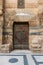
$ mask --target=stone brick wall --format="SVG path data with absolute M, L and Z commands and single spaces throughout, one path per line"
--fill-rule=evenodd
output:
M 2 34 L 3 28 L 2 30 L 3 22 L 3 17 L 2 6 L 3 3 L 2 0 L 0 0 L 0 50 L 1 50 L 2 38 Z
M 35 53 L 37 51 L 42 51 L 43 53 L 43 45 L 42 47 L 43 43 L 43 0 L 38 0 L 40 1 L 36 0 L 25 0 L 25 8 L 21 9 L 18 9 L 17 6 L 17 0 L 8 0 L 10 1 L 6 0 L 5 1 L 5 29 L 4 27 L 5 32 L 4 30 L 5 35 L 4 36 L 5 38 L 4 43 L 6 44 L 2 44 L 2 39 L 3 25 L 4 21 L 3 20 L 3 13 L 2 15 L 3 11 L 2 13 L 3 6 L 2 8 L 3 4 L 3 0 L 0 0 L 0 44 L 1 44 L 0 48 L 0 52 L 9 52 L 13 50 L 13 24 L 16 20 L 16 22 L 20 21 L 18 22 L 23 21 L 21 22 L 25 21 L 23 22 L 27 21 L 29 24 L 29 46 L 30 50 L 34 51 L 35 49 Z M 20 13 L 18 14 L 22 13 L 26 14 L 27 12 L 28 16 L 19 16 L 16 14 Z M 33 41 L 36 40 L 37 42 L 37 43 Z M 39 38 L 39 39 L 38 40 L 38 38 Z

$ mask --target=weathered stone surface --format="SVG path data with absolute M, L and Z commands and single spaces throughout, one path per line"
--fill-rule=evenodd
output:
M 5 6 L 6 5 L 5 7 L 8 8 L 17 8 L 17 0 L 16 1 L 14 0 L 10 0 L 8 1 L 6 0 Z
M 30 36 L 29 37 L 30 41 L 29 39 L 30 47 L 31 50 L 36 50 L 36 51 L 40 50 L 40 52 L 43 47 L 42 45 L 43 43 L 42 44 L 43 36 L 39 35 L 34 36 L 36 35 L 32 35 Z
M 2 44 L 2 33 L 0 36 L 0 44 Z
M 3 23 L 3 16 L 0 16 L 0 44 L 2 44 L 2 37 L 3 27 L 2 29 Z
M 3 16 L 0 16 L 0 27 L 4 26 L 3 25 Z
M 1 51 L 0 52 L 3 53 L 9 53 L 12 49 L 11 44 L 8 43 L 8 44 L 1 45 Z
M 2 9 L 3 4 L 3 0 L 0 0 L 0 9 Z
M 2 15 L 2 10 L 0 10 L 0 15 Z
M 43 0 L 41 0 L 37 1 L 41 4 L 43 4 Z

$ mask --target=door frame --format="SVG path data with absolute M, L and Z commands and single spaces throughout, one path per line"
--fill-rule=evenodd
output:
M 22 21 L 24 22 L 20 21 L 14 21 L 13 26 L 13 51 L 14 49 L 14 30 L 15 26 L 14 28 L 15 24 L 28 24 L 28 32 L 29 30 L 29 22 L 27 21 Z M 29 43 L 29 35 L 28 37 L 28 43 Z M 29 49 L 29 48 L 28 47 L 28 49 Z M 29 44 L 28 44 L 28 45 L 29 45 Z

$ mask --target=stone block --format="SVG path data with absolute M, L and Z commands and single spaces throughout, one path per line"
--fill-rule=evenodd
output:
M 16 1 L 14 0 L 10 0 L 8 1 L 6 0 L 5 7 L 8 8 L 17 8 L 17 0 Z
M 25 6 L 27 8 L 37 8 L 38 7 L 38 3 L 26 3 Z
M 0 35 L 0 44 L 2 44 L 2 35 Z
M 11 49 L 11 44 L 3 44 L 5 45 L 1 45 L 1 51 L 0 52 L 3 53 L 7 53 L 11 52 L 12 48 Z
M 0 27 L 2 30 L 3 22 L 3 16 L 0 16 Z
M 29 34 L 34 36 L 35 35 L 39 35 L 40 34 L 39 29 L 34 29 L 36 28 L 32 29 L 29 29 Z
M 31 41 L 34 41 L 36 43 L 38 39 L 42 40 L 43 38 L 43 36 L 41 35 L 29 35 L 29 40 L 30 46 L 31 48 L 31 44 L 34 42 Z M 40 46 L 42 44 L 40 41 Z M 39 44 L 39 41 L 38 42 Z
M 1 9 L 0 10 L 0 15 L 2 15 L 2 13 L 3 13 Z
M 3 0 L 0 0 L 0 9 L 2 9 L 3 4 Z
M 41 0 L 37 1 L 41 4 L 43 4 L 43 0 Z

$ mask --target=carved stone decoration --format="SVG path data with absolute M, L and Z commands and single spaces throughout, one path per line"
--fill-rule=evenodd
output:
M 15 15 L 15 11 L 12 11 L 10 12 L 6 10 L 5 12 L 5 16 L 6 18 L 5 19 L 9 18 L 7 19 L 12 21 L 14 19 Z
M 25 6 L 24 0 L 18 0 L 18 8 L 24 8 Z
M 6 25 L 7 27 L 12 25 L 14 20 L 15 20 L 16 14 L 15 16 L 15 11 L 10 11 L 12 12 L 5 11 L 5 15 Z
M 40 25 L 43 25 L 43 11 L 40 15 L 39 13 L 39 17 Z

